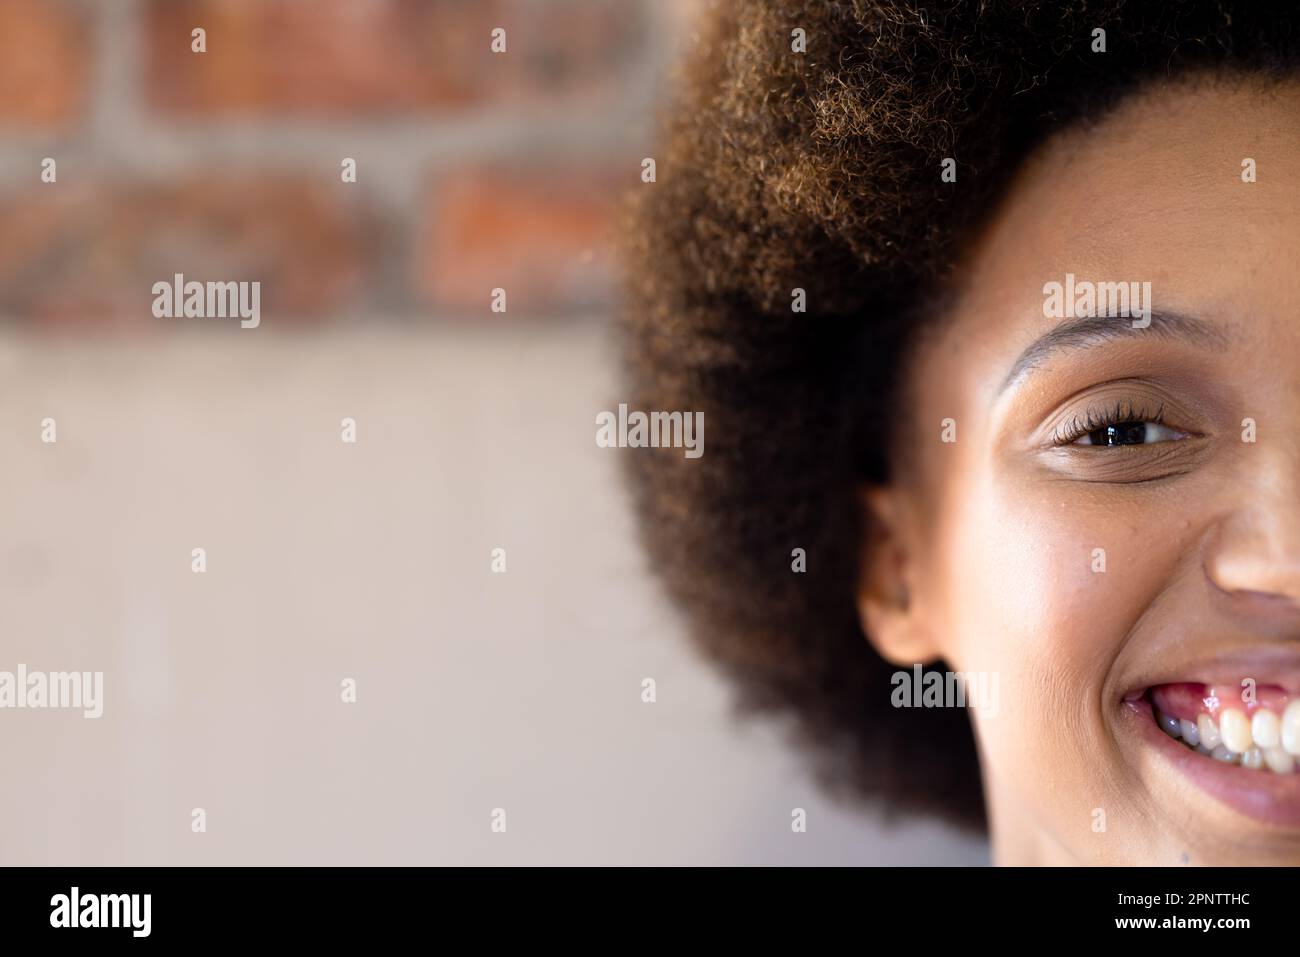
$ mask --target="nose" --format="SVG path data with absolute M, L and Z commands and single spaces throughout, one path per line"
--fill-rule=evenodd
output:
M 1300 606 L 1300 465 L 1288 457 L 1265 462 L 1246 490 L 1245 503 L 1224 518 L 1215 531 L 1206 562 L 1206 572 L 1218 588 L 1234 596 L 1281 600 Z

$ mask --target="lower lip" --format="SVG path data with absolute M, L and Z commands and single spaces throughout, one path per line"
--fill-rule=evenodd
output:
M 1210 796 L 1246 816 L 1264 823 L 1289 828 L 1300 827 L 1300 772 L 1284 775 L 1265 770 L 1248 769 L 1218 761 L 1190 749 L 1161 730 L 1155 723 L 1150 702 L 1145 699 L 1124 702 L 1121 712 L 1125 721 L 1132 724 L 1135 732 L 1153 745 L 1178 770 Z

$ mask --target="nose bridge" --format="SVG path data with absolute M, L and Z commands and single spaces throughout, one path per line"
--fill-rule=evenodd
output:
M 1233 505 L 1224 515 L 1211 540 L 1205 569 L 1214 583 L 1225 592 L 1286 598 L 1300 605 L 1300 443 L 1289 428 L 1283 438 L 1240 450 L 1243 464 L 1231 480 L 1237 488 L 1229 490 Z M 1274 428 L 1286 428 L 1276 422 Z

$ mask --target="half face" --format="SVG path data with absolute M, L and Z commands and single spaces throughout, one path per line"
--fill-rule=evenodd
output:
M 1300 268 L 1300 86 L 1220 79 L 1145 92 L 1097 125 L 1055 138 L 1025 167 L 967 259 L 963 297 L 918 352 L 910 378 L 911 439 L 895 489 L 895 531 L 907 566 L 909 631 L 956 670 L 998 674 L 999 707 L 975 716 L 999 862 L 1059 862 L 1271 864 L 1300 862 Z

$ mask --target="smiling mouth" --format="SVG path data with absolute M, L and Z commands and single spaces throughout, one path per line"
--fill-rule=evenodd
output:
M 1194 683 L 1156 685 L 1146 691 L 1153 720 L 1163 732 L 1205 758 L 1251 770 L 1283 775 L 1295 774 L 1300 766 L 1300 698 L 1275 687 L 1257 688 L 1251 701 L 1243 701 L 1240 686 L 1219 687 Z
M 1123 698 L 1122 721 L 1188 781 L 1219 802 L 1261 823 L 1290 830 L 1300 829 L 1300 690 L 1300 676 L 1287 687 L 1261 684 L 1251 700 L 1243 700 L 1241 685 L 1228 682 L 1201 683 L 1183 682 L 1154 685 L 1131 692 Z

